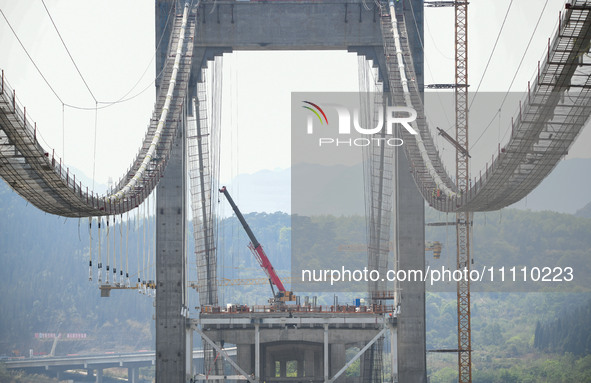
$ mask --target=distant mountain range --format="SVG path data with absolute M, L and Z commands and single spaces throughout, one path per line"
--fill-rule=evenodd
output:
M 301 214 L 363 215 L 365 213 L 364 202 L 363 165 L 347 166 L 342 165 L 328 166 L 302 164 L 296 166 L 293 174 L 291 169 L 262 170 L 251 174 L 240 174 L 226 185 L 241 209 L 244 213 L 255 212 L 273 213 L 278 211 L 291 214 L 293 201 L 296 213 Z M 587 176 L 591 167 L 591 159 L 572 159 L 561 161 L 549 176 L 528 196 L 510 207 L 525 210 L 541 211 L 545 210 L 591 217 L 591 177 Z M 76 177 L 86 185 L 92 185 L 92 180 L 79 171 L 75 171 Z M 107 185 L 95 183 L 95 191 L 106 191 Z M 226 216 L 232 215 L 231 209 L 226 209 L 221 213 Z M 298 193 L 292 201 L 292 190 Z
M 296 201 L 305 201 L 312 202 L 314 196 L 324 196 L 320 203 L 315 203 L 309 210 L 321 214 L 333 214 L 338 211 L 342 214 L 364 214 L 363 199 L 364 194 L 362 169 L 360 164 L 352 167 L 341 166 L 322 166 L 300 165 L 294 174 L 294 178 L 300 186 L 293 188 L 298 194 Z M 510 207 L 525 210 L 541 211 L 545 210 L 591 217 L 591 177 L 586 176 L 591 168 L 591 159 L 572 159 L 561 161 L 550 175 L 527 197 Z M 292 178 L 291 169 L 273 170 L 265 170 L 251 174 L 242 174 L 235 178 L 230 185 L 237 190 L 242 208 L 246 212 L 271 212 L 279 211 L 291 213 Z
M 536 211 L 549 210 L 564 213 L 574 214 L 591 202 L 591 177 L 589 176 L 591 167 L 591 159 L 572 159 L 561 161 L 548 177 L 531 193 L 526 198 L 511 206 L 512 208 L 529 209 Z
M 591 218 L 591 202 L 590 202 L 582 208 L 578 210 L 577 211 L 575 214 L 576 215 L 583 218 Z

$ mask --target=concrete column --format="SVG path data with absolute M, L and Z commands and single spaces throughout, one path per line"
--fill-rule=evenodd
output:
M 390 341 L 391 363 L 392 379 L 393 383 L 398 383 L 398 370 L 397 337 L 397 328 L 393 326 L 390 326 Z
M 185 233 L 186 191 L 185 174 L 186 176 L 184 130 L 186 123 L 186 110 L 180 117 L 179 127 L 164 176 L 157 185 L 156 216 L 156 268 L 157 290 L 155 302 L 156 336 L 156 358 L 155 365 L 157 382 L 183 383 L 187 381 L 186 319 L 181 315 L 181 308 L 186 305 L 185 255 L 184 246 Z M 167 42 L 171 31 L 170 26 L 165 27 L 170 8 L 175 2 L 171 0 L 156 0 L 155 5 L 155 45 L 161 40 Z M 162 44 L 156 56 L 156 73 L 160 72 L 166 60 L 167 44 Z
M 103 383 L 103 370 L 101 369 L 97 369 L 96 372 L 96 377 L 95 382 L 98 383 Z
M 139 383 L 140 379 L 140 368 L 138 367 L 129 367 L 127 370 L 127 379 L 129 383 Z
M 304 376 L 306 377 L 310 377 L 314 376 L 315 372 L 315 364 L 314 351 L 310 349 L 306 349 L 304 355 Z M 299 369 L 299 365 L 298 363 L 298 367 Z M 299 378 L 299 374 L 298 372 L 298 376 Z
M 324 347 L 323 368 L 324 374 L 323 374 L 325 382 L 327 382 L 329 377 L 329 353 L 328 332 L 328 324 L 324 324 Z
M 257 382 L 261 380 L 261 373 L 260 369 L 261 365 L 260 354 L 260 327 L 257 323 L 255 326 L 255 379 Z
M 323 366 L 321 352 L 316 352 L 315 350 L 314 355 L 314 376 L 318 377 L 323 376 Z
M 186 326 L 185 331 L 185 345 L 186 349 L 185 356 L 186 357 L 185 364 L 185 369 L 187 376 L 186 380 L 190 380 L 194 375 L 193 370 L 194 370 L 193 365 L 194 364 L 193 357 L 193 331 L 190 326 Z M 185 274 L 185 280 L 188 280 L 188 276 L 189 275 Z M 187 267 L 185 267 L 185 273 L 187 273 Z M 185 263 L 186 266 L 186 260 Z
M 253 361 L 251 345 L 249 344 L 237 344 L 237 364 L 245 371 L 249 374 L 253 372 L 252 365 L 252 359 Z
M 265 370 L 263 374 L 265 376 L 261 379 L 264 381 L 265 379 L 263 378 L 274 377 L 275 377 L 275 363 L 273 357 L 274 356 L 267 352 L 266 351 L 264 355 L 265 365 Z
M 345 348 L 345 344 L 335 344 L 330 345 L 330 376 L 333 376 L 345 365 L 346 361 Z M 337 378 L 336 382 L 342 382 L 346 378 L 344 374 Z
M 139 381 L 139 368 L 137 367 L 128 367 L 128 383 L 138 383 Z
M 286 367 L 287 361 L 285 360 L 281 360 L 280 363 L 280 377 L 284 378 L 285 376 L 286 378 Z
M 398 270 L 425 270 L 424 231 L 424 201 L 410 173 L 410 166 L 403 150 L 395 150 L 396 192 L 396 230 L 395 234 L 398 260 Z M 425 318 L 425 283 L 418 281 L 399 282 L 398 293 L 401 312 L 398 315 L 398 336 L 397 343 L 399 380 L 403 382 L 426 383 L 426 341 Z
M 301 378 L 302 377 L 304 376 L 304 358 L 300 358 L 298 359 L 297 360 L 297 377 Z
M 155 300 L 156 304 L 156 381 L 171 383 L 185 383 L 187 379 L 187 355 L 186 319 L 181 313 L 182 307 L 186 305 L 185 257 L 184 250 L 186 211 L 185 201 L 186 197 L 185 177 L 184 118 L 179 123 L 179 133 L 175 139 L 166 170 L 157 187 L 156 209 L 156 257 L 157 291 Z

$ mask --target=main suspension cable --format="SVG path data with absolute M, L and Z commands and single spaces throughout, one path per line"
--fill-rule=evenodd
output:
M 81 72 L 78 66 L 72 56 L 55 23 L 46 5 L 44 0 L 41 0 L 44 7 L 52 23 L 57 34 L 73 64 L 75 68 L 87 89 L 94 100 L 97 103 L 97 99 L 93 93 Z

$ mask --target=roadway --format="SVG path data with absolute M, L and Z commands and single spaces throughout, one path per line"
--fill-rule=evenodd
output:
M 142 367 L 148 367 L 155 364 L 155 351 L 149 351 L 147 352 L 111 353 L 49 357 L 39 357 L 20 359 L 11 359 L 4 362 L 6 369 L 13 369 L 39 372 L 40 370 L 60 372 L 61 371 L 82 369 L 89 370 L 100 370 L 117 367 L 121 368 L 136 369 Z M 193 349 L 193 355 L 194 365 L 201 363 L 203 359 L 203 350 Z M 233 357 L 236 357 L 236 347 L 230 347 L 225 349 L 228 354 Z

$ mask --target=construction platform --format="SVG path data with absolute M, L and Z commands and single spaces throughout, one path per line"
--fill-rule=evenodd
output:
M 208 307 L 202 309 L 199 319 L 192 320 L 192 327 L 223 356 L 222 346 L 229 344 L 237 344 L 237 361 L 228 360 L 244 380 L 255 382 L 334 382 L 353 383 L 361 380 L 357 377 L 347 377 L 344 373 L 351 364 L 360 359 L 360 371 L 364 370 L 364 358 L 360 358 L 380 337 L 389 336 L 391 344 L 396 344 L 396 332 L 397 318 L 392 306 L 379 305 L 365 306 L 304 306 L 288 305 L 280 309 L 274 306 L 234 306 L 223 309 Z M 346 354 L 350 348 L 355 348 L 356 352 L 354 357 L 347 361 Z M 394 353 L 390 357 L 396 374 L 396 347 L 393 347 Z M 195 380 L 203 380 L 205 377 L 195 375 Z M 292 372 L 288 377 L 288 364 L 291 365 Z

